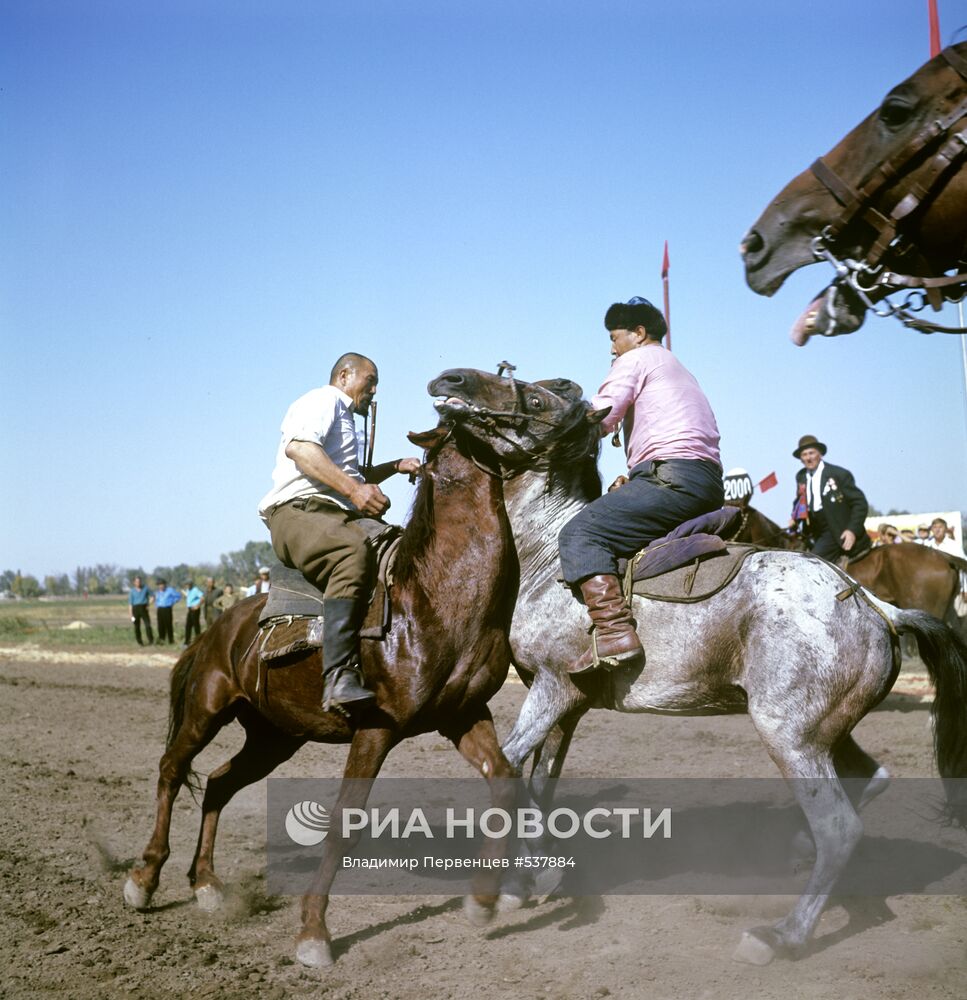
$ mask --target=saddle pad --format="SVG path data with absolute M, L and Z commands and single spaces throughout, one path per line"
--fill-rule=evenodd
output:
M 308 649 L 307 634 L 310 619 L 303 617 L 281 618 L 262 626 L 260 630 L 259 653 L 261 659 L 267 662 L 277 660 Z
M 641 580 L 634 579 L 635 564 L 644 553 L 639 553 L 631 563 L 625 581 L 625 591 L 630 597 L 631 593 L 648 599 L 680 603 L 694 603 L 708 598 L 723 589 L 733 580 L 747 557 L 762 548 L 753 545 L 731 544 L 727 546 L 722 542 L 722 548 L 710 550 L 707 554 L 696 556 L 691 563 L 656 576 Z

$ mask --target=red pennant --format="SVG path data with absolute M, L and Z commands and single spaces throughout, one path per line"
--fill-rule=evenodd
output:
M 939 54 L 941 50 L 938 12 L 936 0 L 928 0 L 929 35 L 930 45 L 930 54 L 931 58 Z
M 757 484 L 760 492 L 764 492 L 778 485 L 777 475 L 773 471 Z
M 666 240 L 664 244 L 664 252 L 661 275 L 662 279 L 668 278 L 669 268 L 669 258 L 668 241 Z

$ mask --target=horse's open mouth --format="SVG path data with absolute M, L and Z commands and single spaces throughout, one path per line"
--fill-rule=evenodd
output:
M 460 415 L 464 415 L 470 413 L 470 406 L 466 401 L 454 396 L 438 397 L 433 403 L 434 407 L 443 417 L 452 418 Z
M 813 335 L 834 336 L 852 333 L 859 329 L 865 318 L 867 307 L 849 287 L 834 283 L 825 288 L 810 304 L 794 324 L 790 332 L 790 339 L 798 346 L 804 346 Z

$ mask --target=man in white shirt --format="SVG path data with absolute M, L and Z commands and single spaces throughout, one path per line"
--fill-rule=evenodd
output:
M 930 527 L 931 536 L 926 542 L 927 547 L 936 549 L 964 559 L 965 555 L 964 551 L 953 538 L 948 536 L 948 526 L 945 519 L 938 517 L 933 520 Z
M 396 473 L 416 474 L 421 464 L 418 458 L 403 458 L 361 471 L 354 415 L 367 415 L 378 385 L 378 372 L 373 361 L 351 351 L 341 356 L 332 368 L 329 385 L 309 391 L 291 405 L 284 418 L 271 489 L 261 502 L 258 511 L 270 530 L 273 547 L 283 564 L 297 569 L 323 593 L 323 665 L 325 673 L 324 705 L 361 704 L 374 698 L 373 693 L 363 686 L 358 657 L 358 629 L 365 611 L 370 559 L 366 535 L 354 522 L 365 516 L 380 517 L 391 505 L 377 484 Z

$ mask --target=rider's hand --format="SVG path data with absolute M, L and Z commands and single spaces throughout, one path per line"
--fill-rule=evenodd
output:
M 374 484 L 359 483 L 348 497 L 360 512 L 372 516 L 381 516 L 390 506 L 390 499 Z
M 845 529 L 840 536 L 840 543 L 843 550 L 847 552 L 853 548 L 857 537 L 848 529 Z
M 415 458 L 404 458 L 397 461 L 396 466 L 396 472 L 402 474 L 408 474 L 411 478 L 419 473 L 422 467 L 421 459 Z
M 615 491 L 629 482 L 629 477 L 620 474 L 609 487 L 607 492 L 613 492 Z

